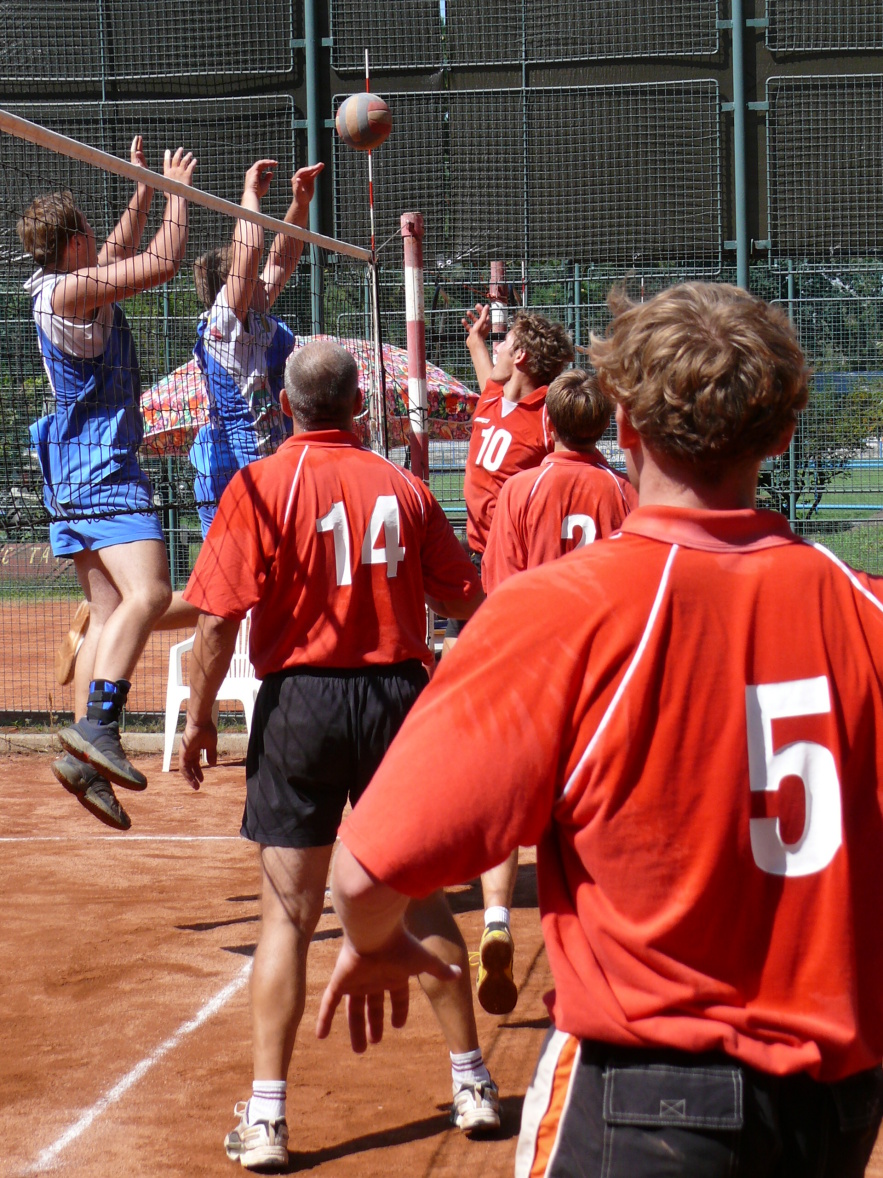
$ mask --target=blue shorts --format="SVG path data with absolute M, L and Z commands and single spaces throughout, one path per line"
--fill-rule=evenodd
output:
M 201 525 L 203 539 L 206 538 L 209 528 L 217 512 L 217 505 L 212 504 L 198 506 L 197 510 Z
M 49 535 L 53 555 L 57 557 L 70 557 L 84 551 L 95 551 L 108 547 L 146 540 L 165 541 L 159 518 L 154 511 L 96 519 L 64 520 L 51 523 Z

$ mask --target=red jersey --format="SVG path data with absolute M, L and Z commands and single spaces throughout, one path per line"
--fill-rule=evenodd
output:
M 471 878 L 504 859 L 513 846 L 535 844 L 543 931 L 556 990 L 548 999 L 556 1027 L 577 1037 L 630 1046 L 724 1052 L 769 1074 L 804 1072 L 829 1082 L 879 1064 L 883 1058 L 883 937 L 883 683 L 883 580 L 852 571 L 826 550 L 797 540 L 779 514 L 752 511 L 708 512 L 644 506 L 626 518 L 620 534 L 510 580 L 488 599 L 413 710 L 340 837 L 369 872 L 406 895 L 417 896 Z M 458 734 L 439 757 L 426 757 L 439 732 Z
M 442 600 L 469 600 L 480 587 L 473 567 L 436 500 L 421 481 L 360 444 L 353 434 L 335 430 L 302 433 L 285 442 L 273 456 L 251 464 L 237 473 L 225 491 L 185 591 L 185 599 L 204 611 L 225 618 L 241 618 L 252 608 L 250 654 L 258 677 L 294 666 L 355 667 L 392 664 L 409 659 L 427 660 L 424 592 Z
M 478 400 L 473 417 L 464 482 L 464 495 L 467 512 L 467 537 L 471 550 L 484 553 L 497 497 L 504 482 L 516 472 L 537 466 L 553 445 L 545 404 L 547 386 L 542 386 L 518 402 L 507 401 L 503 396 L 503 385 L 489 379 Z
M 500 492 L 482 563 L 482 578 L 485 590 L 488 594 L 510 575 L 555 559 L 616 531 L 630 511 L 637 506 L 637 494 L 628 481 L 611 469 L 599 452 L 556 451 L 546 457 L 538 468 L 518 473 L 507 481 Z

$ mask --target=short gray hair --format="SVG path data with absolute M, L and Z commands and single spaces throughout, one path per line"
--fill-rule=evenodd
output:
M 359 390 L 359 371 L 355 360 L 350 353 L 338 345 L 329 341 L 316 341 L 292 352 L 285 365 L 285 387 L 293 417 L 304 430 L 314 430 L 322 428 L 351 428 Z

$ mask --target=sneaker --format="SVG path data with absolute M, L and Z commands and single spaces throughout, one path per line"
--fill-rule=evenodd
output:
M 88 762 L 112 783 L 136 790 L 146 789 L 147 779 L 128 761 L 121 744 L 118 721 L 114 721 L 103 725 L 99 725 L 86 719 L 81 719 L 71 726 L 59 731 L 58 736 L 63 747 L 77 759 Z
M 243 1168 L 256 1169 L 283 1167 L 288 1165 L 288 1127 L 284 1118 L 267 1121 L 257 1121 L 249 1125 L 246 1119 L 248 1102 L 243 1101 L 236 1104 L 234 1112 L 240 1119 L 238 1125 L 225 1136 L 224 1146 L 228 1158 L 234 1161 L 238 1160 Z
M 90 618 L 90 608 L 88 602 L 82 600 L 75 613 L 69 631 L 62 640 L 56 652 L 55 659 L 55 674 L 57 682 L 61 685 L 66 685 L 71 681 L 74 675 L 77 654 L 83 642 L 85 632 L 88 627 Z
M 51 769 L 57 780 L 91 813 L 105 824 L 120 830 L 128 830 L 131 826 L 131 820 L 115 796 L 111 786 L 96 770 L 86 763 L 67 754 L 52 764 Z
M 483 931 L 479 951 L 479 965 L 477 977 L 477 996 L 482 1009 L 494 1015 L 505 1015 L 513 1010 L 517 1001 L 517 989 L 513 977 L 514 943 L 508 926 L 502 923 L 492 922 Z
M 455 1084 L 453 1094 L 453 1102 L 451 1112 L 451 1123 L 464 1132 L 477 1132 L 497 1130 L 500 1126 L 499 1097 L 497 1087 L 491 1079 L 482 1082 Z

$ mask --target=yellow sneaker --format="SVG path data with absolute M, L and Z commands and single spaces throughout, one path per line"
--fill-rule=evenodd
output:
M 513 977 L 514 943 L 508 926 L 502 923 L 491 922 L 483 931 L 479 951 L 479 964 L 477 978 L 477 994 L 480 1005 L 487 1012 L 496 1015 L 505 1015 L 513 1010 L 517 1001 L 517 989 Z

